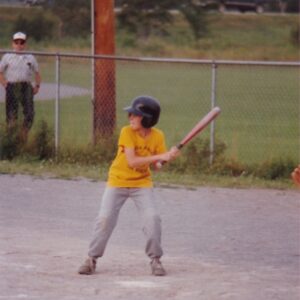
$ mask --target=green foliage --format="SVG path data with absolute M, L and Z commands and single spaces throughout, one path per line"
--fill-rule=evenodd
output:
M 207 31 L 207 22 L 205 16 L 205 12 L 199 4 L 192 0 L 184 1 L 174 0 L 176 1 L 166 0 L 165 1 L 155 0 L 150 1 L 144 0 L 122 0 L 118 1 L 122 11 L 117 15 L 118 24 L 118 28 L 126 30 L 137 35 L 138 37 L 147 38 L 151 35 L 169 35 L 166 25 L 174 24 L 173 23 L 175 19 L 171 9 L 177 9 L 182 13 L 190 27 L 196 40 L 200 39 Z
M 266 179 L 269 180 L 274 180 L 282 178 L 289 178 L 291 173 L 294 169 L 296 165 L 296 163 L 290 159 L 284 159 L 280 158 L 278 159 L 274 159 L 263 163 L 254 170 L 254 175 L 260 178 Z
M 290 36 L 291 40 L 291 43 L 298 48 L 299 48 L 300 42 L 300 26 L 298 25 L 299 26 L 294 26 L 294 28 L 292 28 Z
M 99 139 L 96 145 L 89 144 L 88 146 L 80 147 L 75 148 L 70 146 L 68 147 L 66 146 L 60 149 L 57 161 L 61 163 L 77 163 L 89 165 L 100 164 L 106 164 L 110 163 L 116 154 L 117 148 L 117 138 L 115 135 L 106 139 Z
M 288 12 L 299 13 L 299 9 L 300 5 L 299 0 L 286 0 L 285 3 L 286 1 L 287 5 L 286 11 Z
M 237 161 L 233 159 L 227 159 L 223 156 L 221 157 L 216 159 L 213 165 L 210 167 L 209 172 L 211 174 L 217 174 L 223 176 L 227 176 L 238 177 L 242 175 L 247 175 L 247 173 L 249 174 L 247 167 Z
M 169 169 L 173 171 L 181 172 L 203 173 L 209 170 L 210 166 L 210 143 L 209 139 L 196 138 L 196 139 L 192 141 L 188 144 L 186 146 L 182 151 L 184 151 L 184 154 L 180 156 L 180 157 L 170 164 Z M 224 154 L 226 149 L 226 145 L 221 141 L 216 141 L 215 146 L 214 159 L 216 160 Z
M 9 128 L 3 126 L 0 130 L 0 158 L 1 160 L 6 159 L 10 160 L 19 155 L 21 143 L 19 135 L 20 129 L 19 131 L 19 126 L 14 126 Z
M 90 1 L 82 0 L 67 0 L 61 1 L 57 0 L 53 0 L 49 8 L 55 15 L 59 17 L 60 21 L 60 34 L 59 32 L 60 37 L 69 36 L 73 36 L 80 37 L 89 35 L 90 33 L 91 24 Z
M 37 129 L 31 142 L 27 149 L 30 152 L 40 160 L 42 160 L 49 159 L 53 157 L 55 153 L 54 148 L 54 133 L 52 129 L 50 129 L 46 121 L 42 120 L 40 120 Z
M 124 29 L 130 32 L 135 34 L 140 37 L 144 38 L 148 38 L 152 34 L 157 35 L 165 34 L 167 33 L 164 27 L 165 24 L 169 24 L 173 22 L 173 17 L 168 8 L 170 7 L 171 1 L 166 1 L 154 0 L 150 1 L 140 0 L 120 0 L 119 3 L 121 7 L 121 12 L 117 15 L 118 27 L 120 29 Z
M 198 139 L 192 141 L 183 149 L 184 153 L 178 158 L 165 167 L 166 170 L 178 174 L 192 174 L 199 175 L 203 174 L 236 177 L 252 177 L 268 180 L 289 179 L 291 174 L 297 163 L 291 159 L 283 159 L 281 158 L 268 161 L 258 165 L 245 165 L 234 159 L 226 157 L 225 153 L 226 149 L 226 145 L 221 141 L 216 141 L 215 146 L 214 160 L 211 166 L 209 162 L 210 155 L 209 140 L 197 138 Z
M 206 17 L 206 13 L 204 9 L 199 5 L 194 2 L 194 1 L 191 0 L 189 1 L 184 2 L 184 4 L 180 4 L 179 9 L 186 19 L 190 26 L 192 30 L 194 36 L 196 40 L 198 40 L 207 34 L 208 30 L 208 25 Z
M 52 16 L 47 15 L 49 14 L 44 14 L 41 10 L 31 15 L 26 15 L 22 14 L 18 15 L 13 27 L 14 32 L 20 31 L 25 32 L 28 36 L 32 38 L 38 42 L 42 40 L 52 39 L 55 35 L 56 27 L 57 20 Z

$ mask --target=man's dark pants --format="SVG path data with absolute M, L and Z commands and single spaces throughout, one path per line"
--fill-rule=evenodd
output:
M 34 116 L 33 90 L 31 83 L 27 82 L 18 82 L 16 83 L 8 83 L 6 90 L 6 121 L 8 126 L 14 126 L 18 118 L 19 101 L 21 103 L 23 110 L 23 129 L 27 131 L 32 127 Z

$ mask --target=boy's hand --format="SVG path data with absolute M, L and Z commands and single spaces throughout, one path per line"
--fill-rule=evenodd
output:
M 181 153 L 179 149 L 175 146 L 173 146 L 170 150 L 162 154 L 160 160 L 155 163 L 154 164 L 155 169 L 159 169 L 162 168 L 163 164 L 172 160 L 179 156 Z
M 174 159 L 179 156 L 181 152 L 180 151 L 176 146 L 174 146 L 170 149 L 169 153 L 170 151 L 171 160 Z

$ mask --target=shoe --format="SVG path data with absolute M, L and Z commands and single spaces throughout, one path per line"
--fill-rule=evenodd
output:
M 90 257 L 89 257 L 80 268 L 79 267 L 78 273 L 84 275 L 91 275 L 91 274 L 95 273 L 96 267 L 96 260 Z
M 166 272 L 161 263 L 159 259 L 160 258 L 156 258 L 152 259 L 152 260 L 150 264 L 151 265 L 152 275 L 157 276 L 165 276 L 166 274 Z

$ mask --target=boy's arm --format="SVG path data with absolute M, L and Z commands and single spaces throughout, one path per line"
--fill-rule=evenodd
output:
M 124 151 L 128 164 L 131 168 L 136 168 L 146 164 L 150 164 L 160 160 L 165 161 L 169 161 L 176 158 L 179 154 L 180 153 L 177 147 L 173 147 L 168 151 L 164 153 L 159 154 L 150 156 L 144 156 L 146 157 L 136 155 L 134 148 L 129 148 L 125 147 Z

